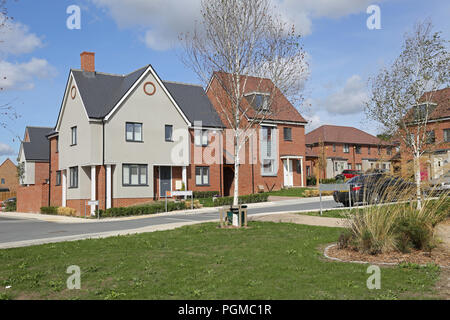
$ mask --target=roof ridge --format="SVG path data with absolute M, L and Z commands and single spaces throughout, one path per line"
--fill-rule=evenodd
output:
M 194 84 L 182 82 L 174 81 L 163 80 L 164 83 L 181 84 L 180 85 L 194 86 L 203 88 L 203 86 L 199 84 Z
M 42 128 L 49 129 L 53 129 L 53 127 L 49 127 L 39 126 L 26 126 L 26 128 Z

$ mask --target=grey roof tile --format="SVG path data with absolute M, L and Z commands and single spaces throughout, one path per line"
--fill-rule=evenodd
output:
M 30 142 L 22 142 L 26 160 L 49 162 L 49 142 L 47 138 L 48 134 L 53 131 L 53 127 L 31 127 L 29 126 L 25 128 L 28 132 Z
M 203 126 L 208 127 L 214 127 L 223 128 L 224 126 L 220 118 L 203 89 L 202 87 L 197 85 L 187 84 L 165 81 L 164 84 L 167 89 L 184 113 L 190 122 L 194 125 L 194 122 L 201 121 Z

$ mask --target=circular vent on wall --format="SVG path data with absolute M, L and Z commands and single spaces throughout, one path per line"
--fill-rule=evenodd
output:
M 75 86 L 72 86 L 71 91 L 71 96 L 72 100 L 75 99 L 76 95 L 76 90 Z
M 155 85 L 151 82 L 146 82 L 143 87 L 144 91 L 146 94 L 151 96 L 155 94 L 156 90 L 156 89 Z

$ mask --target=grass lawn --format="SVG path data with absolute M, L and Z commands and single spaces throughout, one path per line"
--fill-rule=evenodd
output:
M 276 191 L 269 192 L 269 195 L 274 196 L 296 197 L 305 197 L 304 191 L 309 189 L 311 188 L 286 188 L 288 189 L 283 189 Z
M 370 290 L 365 286 L 368 278 L 367 265 L 325 261 L 318 248 L 337 239 L 341 231 L 337 228 L 315 227 L 291 224 L 253 222 L 247 230 L 218 229 L 215 223 L 188 226 L 174 230 L 119 237 L 52 244 L 30 247 L 0 250 L 0 297 L 4 299 L 213 299 L 386 299 L 431 297 L 434 293 L 432 288 L 440 273 L 438 267 L 386 267 L 381 270 L 381 290 Z M 66 290 L 67 268 L 71 265 L 78 265 L 81 269 L 81 290 Z M 12 286 L 9 290 L 4 286 Z
M 352 209 L 352 211 L 351 211 L 348 209 L 342 209 L 338 210 L 323 210 L 322 213 L 322 217 L 342 218 L 346 218 L 347 217 L 346 214 L 350 212 L 353 213 L 358 212 L 355 210 L 362 210 L 360 209 Z M 320 218 L 320 211 L 316 211 L 318 212 L 300 212 L 296 214 L 314 216 L 319 216 Z

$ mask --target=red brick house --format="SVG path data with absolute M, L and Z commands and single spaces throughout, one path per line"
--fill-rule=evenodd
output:
M 394 148 L 394 144 L 387 142 L 356 128 L 352 127 L 329 125 L 324 125 L 306 134 L 306 171 L 308 176 L 316 176 L 316 169 L 317 162 L 320 156 L 324 157 L 326 164 L 326 168 L 320 172 L 320 178 L 333 178 L 344 170 L 349 169 L 357 170 L 365 172 L 370 169 L 374 169 L 391 170 L 391 159 L 395 152 Z
M 253 125 L 254 135 L 251 139 L 256 146 L 250 147 L 250 143 L 246 143 L 244 161 L 240 160 L 239 177 L 239 194 L 249 194 L 263 191 L 278 190 L 284 187 L 306 186 L 306 178 L 304 171 L 305 147 L 305 126 L 307 122 L 275 85 L 268 79 L 257 78 L 249 76 L 242 76 L 242 84 L 245 77 L 245 88 L 242 88 L 245 98 L 241 103 L 241 108 L 247 112 L 244 120 Z M 229 75 L 222 73 L 214 73 L 212 77 L 206 92 L 212 104 L 221 118 L 222 122 L 228 129 L 232 128 L 228 120 L 231 110 L 228 92 L 229 88 L 226 80 Z M 233 139 L 232 134 L 224 136 L 224 147 L 223 190 L 224 195 L 232 195 L 234 187 L 234 166 L 233 151 L 229 148 L 233 143 L 227 143 L 227 139 Z M 270 110 L 262 116 L 256 111 L 264 107 L 265 99 L 271 99 Z
M 18 189 L 19 183 L 17 175 L 17 169 L 15 164 L 8 158 L 1 164 L 0 165 L 0 192 L 14 192 Z
M 424 146 L 425 152 L 421 160 L 421 174 L 422 180 L 426 180 L 437 179 L 450 170 L 450 88 L 446 88 L 432 93 L 429 111 L 430 112 L 426 127 L 426 145 Z M 408 172 L 411 173 L 412 160 L 412 156 L 411 152 L 406 152 L 406 145 L 401 140 L 399 157 L 404 175 L 408 175 Z M 411 112 L 415 114 L 420 113 L 420 109 L 424 104 L 420 105 L 411 108 Z M 414 123 L 410 124 L 411 132 L 415 132 L 414 127 Z M 419 100 L 425 102 L 425 95 L 431 93 L 427 93 Z
M 47 136 L 53 129 L 49 127 L 39 127 L 27 126 L 25 130 L 24 138 L 21 144 L 19 155 L 19 165 L 23 168 L 23 173 L 20 182 L 20 186 L 17 191 L 17 210 L 20 212 L 39 212 L 40 208 L 48 205 L 49 193 L 48 189 L 49 169 L 49 143 Z

